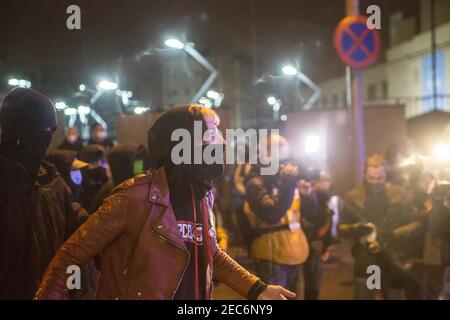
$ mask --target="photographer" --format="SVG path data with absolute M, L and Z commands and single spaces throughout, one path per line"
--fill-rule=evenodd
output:
M 385 299 L 403 299 L 403 289 L 412 286 L 411 281 L 403 267 L 404 263 L 409 256 L 406 250 L 409 241 L 421 227 L 419 222 L 413 221 L 410 215 L 411 211 L 407 203 L 406 190 L 402 187 L 386 182 L 386 168 L 384 160 L 380 155 L 374 154 L 367 159 L 365 167 L 365 179 L 363 184 L 348 192 L 345 199 L 342 217 L 338 227 L 339 236 L 354 239 L 354 245 L 352 251 L 354 258 L 355 298 L 365 300 L 374 298 L 374 290 L 369 290 L 366 283 L 368 275 L 367 266 L 376 265 L 381 268 L 381 290 Z
M 303 227 L 307 238 L 310 249 L 310 253 L 306 262 L 303 268 L 305 300 L 318 300 L 323 276 L 323 263 L 329 259 L 329 253 L 328 248 L 331 243 L 332 238 L 331 234 L 332 218 L 333 212 L 329 207 L 331 180 L 325 173 L 321 173 L 312 178 L 312 184 L 302 180 L 299 187 L 301 199 L 302 227 Z
M 278 175 L 261 175 L 258 166 L 254 166 L 246 178 L 246 202 L 244 206 L 244 210 L 253 231 L 253 238 L 250 248 L 250 257 L 255 260 L 257 274 L 265 282 L 282 285 L 295 292 L 298 274 L 298 266 L 305 261 L 308 256 L 309 251 L 306 238 L 300 226 L 300 206 L 297 185 L 299 178 L 299 169 L 297 165 L 287 162 L 289 147 L 286 139 L 278 135 L 272 135 L 271 140 L 276 139 L 280 148 L 280 158 L 282 162 Z
M 450 182 L 447 181 L 439 183 L 434 193 L 433 208 L 429 218 L 429 225 L 430 231 L 440 248 L 441 268 L 435 272 L 435 276 L 439 278 L 441 290 L 440 295 L 441 298 L 450 299 L 450 285 L 449 281 L 450 273 Z

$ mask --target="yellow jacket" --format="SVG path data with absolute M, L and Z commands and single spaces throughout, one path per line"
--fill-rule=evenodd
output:
M 264 260 L 287 265 L 296 265 L 305 262 L 309 254 L 309 249 L 307 240 L 303 231 L 300 227 L 296 229 L 287 229 L 265 233 L 253 239 L 250 249 L 250 257 L 254 259 Z M 268 224 L 257 217 L 251 210 L 248 202 L 244 202 L 244 212 L 253 230 L 254 229 L 263 229 L 270 228 L 287 224 L 299 223 L 301 218 L 300 207 L 300 198 L 297 191 L 290 208 L 277 224 Z

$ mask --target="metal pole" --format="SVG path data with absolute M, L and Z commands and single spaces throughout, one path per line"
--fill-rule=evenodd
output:
M 436 61 L 436 29 L 435 12 L 436 8 L 435 4 L 435 0 L 431 0 L 430 3 L 430 21 L 431 43 L 431 47 L 432 53 L 431 51 L 432 71 L 432 103 L 433 103 L 432 107 L 433 109 L 437 109 L 438 108 L 437 101 L 437 84 Z
M 192 58 L 210 72 L 209 76 L 205 82 L 196 93 L 194 97 L 192 98 L 191 103 L 192 104 L 198 103 L 199 100 L 204 94 L 216 79 L 218 75 L 218 71 L 195 49 L 193 44 L 189 43 L 184 46 L 185 52 L 189 54 Z
M 351 87 L 352 92 L 351 107 L 352 131 L 353 153 L 352 151 L 353 156 L 352 167 L 354 171 L 353 176 L 353 181 L 355 185 L 361 183 L 363 176 L 363 168 L 366 155 L 365 154 L 365 142 L 364 97 L 364 83 L 363 74 L 361 69 L 351 69 L 351 76 L 352 80 Z M 346 0 L 346 11 L 347 15 L 359 15 L 360 11 L 360 0 Z

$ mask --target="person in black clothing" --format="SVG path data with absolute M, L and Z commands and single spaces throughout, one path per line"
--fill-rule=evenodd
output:
M 102 186 L 108 181 L 107 166 L 107 158 L 105 149 L 101 145 L 97 145 L 88 145 L 84 147 L 80 155 L 80 160 L 89 164 L 90 165 L 82 170 L 83 179 L 82 183 L 83 193 L 80 203 L 85 208 L 90 208 L 94 198 Z
M 46 154 L 45 160 L 49 162 L 55 166 L 58 170 L 64 180 L 71 190 L 73 197 L 74 202 L 80 202 L 83 191 L 82 186 L 83 177 L 81 171 L 84 168 L 88 166 L 88 164 L 84 162 L 77 159 L 76 158 L 77 153 L 75 151 L 65 150 L 57 150 Z
M 47 265 L 59 247 L 83 221 L 71 207 L 72 197 L 69 189 L 53 165 L 42 161 L 56 127 L 56 113 L 53 105 L 47 97 L 33 90 L 19 88 L 13 90 L 4 98 L 0 113 L 0 121 L 2 132 L 0 150 L 0 299 L 32 299 Z
M 327 261 L 329 257 L 328 247 L 331 243 L 331 233 L 332 217 L 333 213 L 328 204 L 330 199 L 330 178 L 322 173 L 317 181 L 313 181 L 313 186 L 303 180 L 299 186 L 301 199 L 302 226 L 309 243 L 310 251 L 308 258 L 303 267 L 304 279 L 304 292 L 305 300 L 318 300 L 323 276 L 323 263 Z
M 383 157 L 375 153 L 367 159 L 364 170 L 365 176 L 364 183 L 347 193 L 341 218 L 338 227 L 340 237 L 354 239 L 354 244 L 352 251 L 354 258 L 355 298 L 366 300 L 375 298 L 375 290 L 370 290 L 367 286 L 367 268 L 371 265 L 378 265 L 381 270 L 381 290 L 385 299 L 404 299 L 404 291 L 415 285 L 406 269 L 410 255 L 407 249 L 411 241 L 420 230 L 420 225 L 413 218 L 410 200 L 406 191 L 403 187 L 386 182 L 386 166 Z
M 75 151 L 78 156 L 83 148 L 83 144 L 78 132 L 76 128 L 68 128 L 66 134 L 66 135 L 63 141 L 58 147 L 58 149 Z
M 131 178 L 135 175 L 134 168 L 134 161 L 137 149 L 133 147 L 129 146 L 117 146 L 112 148 L 108 156 L 108 161 L 111 173 L 112 176 L 109 179 L 100 189 L 95 196 L 89 208 L 89 212 L 95 212 L 99 208 L 103 201 L 110 193 L 113 189 L 121 183 Z
M 188 130 L 190 136 L 194 138 L 194 120 L 202 123 L 202 132 L 210 131 L 209 139 L 202 139 L 201 146 L 195 145 L 196 141 L 191 138 L 191 150 L 199 146 L 203 152 L 210 144 L 224 148 L 224 141 L 217 131 L 219 119 L 213 110 L 194 105 L 192 106 L 174 107 L 161 115 L 148 130 L 148 142 L 149 154 L 155 168 L 163 166 L 166 174 L 170 195 L 170 201 L 181 237 L 190 255 L 189 261 L 183 277 L 174 297 L 175 300 L 209 299 L 206 290 L 207 277 L 211 277 L 207 270 L 213 257 L 209 251 L 208 241 L 216 238 L 215 223 L 209 219 L 205 220 L 206 216 L 205 211 L 202 207 L 203 201 L 213 202 L 212 190 L 213 181 L 221 176 L 224 170 L 224 165 L 220 163 L 204 164 L 194 164 L 193 152 L 189 163 L 174 164 L 171 152 L 178 143 L 170 138 L 174 130 L 181 128 Z M 285 299 L 296 295 L 281 287 L 268 285 L 258 280 L 249 291 L 248 299 Z
M 90 134 L 90 138 L 88 141 L 87 145 L 91 145 L 95 144 L 100 145 L 108 152 L 114 145 L 113 141 L 109 138 L 107 137 L 107 133 L 105 128 L 100 124 L 98 123 L 94 123 L 91 127 Z

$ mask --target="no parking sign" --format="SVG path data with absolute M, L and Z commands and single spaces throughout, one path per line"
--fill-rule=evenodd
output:
M 365 68 L 376 62 L 379 56 L 381 45 L 380 32 L 376 29 L 369 29 L 367 26 L 367 18 L 364 16 L 348 16 L 339 22 L 334 34 L 334 45 L 339 56 L 342 61 L 349 66 L 355 68 Z

